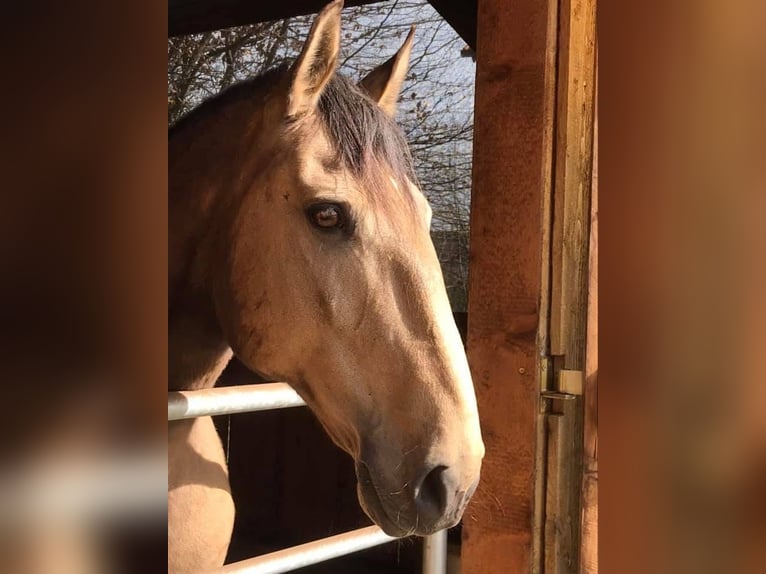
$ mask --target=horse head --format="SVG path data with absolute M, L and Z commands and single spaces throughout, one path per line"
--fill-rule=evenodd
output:
M 253 139 L 252 158 L 237 176 L 246 191 L 226 208 L 226 223 L 218 234 L 213 255 L 212 292 L 216 313 L 229 344 L 244 364 L 267 377 L 290 382 L 304 398 L 335 443 L 354 457 L 361 507 L 390 535 L 427 534 L 456 524 L 477 485 L 484 451 L 471 375 L 430 234 L 431 208 L 419 187 L 405 138 L 394 122 L 395 106 L 406 74 L 413 37 L 412 31 L 397 54 L 356 84 L 337 74 L 342 1 L 335 1 L 319 14 L 295 63 L 272 78 L 273 84 L 259 103 L 257 129 L 244 130 Z

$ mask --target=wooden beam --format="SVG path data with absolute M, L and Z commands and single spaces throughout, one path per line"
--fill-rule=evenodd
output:
M 472 50 L 476 50 L 477 0 L 428 0 L 431 5 L 450 25 L 465 42 Z
M 283 19 L 297 16 L 318 13 L 330 0 L 287 0 L 280 2 L 263 2 L 251 0 L 168 0 L 168 37 L 197 33 L 207 32 L 231 27 Z M 345 0 L 345 7 L 374 3 L 379 0 Z
M 330 0 L 285 0 L 281 2 L 261 2 L 250 0 L 168 0 L 168 36 L 171 37 L 195 33 L 207 32 L 231 27 L 283 19 L 297 16 L 318 13 Z M 431 5 L 453 28 L 471 48 L 476 48 L 476 22 L 477 0 L 430 0 Z M 369 4 L 389 0 L 345 0 L 345 7 Z
M 478 0 L 476 103 L 470 250 L 471 248 L 467 348 L 479 404 L 484 439 L 487 449 L 480 485 L 465 515 L 463 526 L 462 572 L 466 574 L 497 574 L 539 572 L 534 546 L 540 512 L 538 466 L 540 443 L 540 392 L 543 386 L 539 345 L 543 291 L 543 245 L 548 241 L 542 205 L 550 190 L 551 132 L 553 91 L 555 87 L 555 60 L 551 56 L 556 39 L 555 0 Z

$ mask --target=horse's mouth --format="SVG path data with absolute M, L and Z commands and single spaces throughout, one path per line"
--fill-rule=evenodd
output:
M 410 529 L 404 528 L 400 523 L 390 518 L 383 505 L 381 498 L 373 481 L 369 470 L 366 464 L 362 462 L 356 462 L 355 467 L 357 478 L 357 493 L 360 505 L 370 519 L 378 525 L 388 536 L 403 537 L 412 533 Z
M 361 506 L 370 519 L 378 525 L 388 536 L 403 537 L 415 534 L 423 536 L 431 534 L 438 530 L 454 526 L 459 520 L 459 516 L 448 524 L 431 525 L 423 523 L 406 500 L 404 492 L 390 495 L 385 498 L 389 505 L 385 504 L 366 464 L 357 460 L 355 467 L 358 482 L 357 487 L 358 498 Z

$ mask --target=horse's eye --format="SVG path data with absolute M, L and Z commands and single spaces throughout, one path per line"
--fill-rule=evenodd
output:
M 341 205 L 329 203 L 322 203 L 311 206 L 308 210 L 308 214 L 311 221 L 316 227 L 324 229 L 343 229 L 346 224 L 344 210 Z

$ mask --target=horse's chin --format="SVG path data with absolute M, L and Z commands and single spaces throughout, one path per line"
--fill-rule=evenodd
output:
M 402 537 L 412 534 L 412 530 L 405 529 L 389 517 L 385 510 L 372 480 L 369 470 L 365 464 L 360 462 L 356 462 L 355 467 L 357 478 L 357 494 L 360 505 L 369 518 L 387 534 L 394 537 Z

